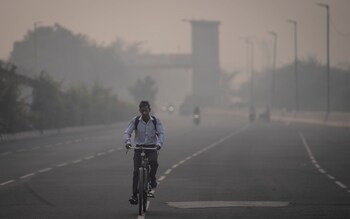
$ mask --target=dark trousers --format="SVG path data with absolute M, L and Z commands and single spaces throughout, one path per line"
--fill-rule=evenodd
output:
M 150 151 L 145 151 L 146 157 L 148 157 L 149 162 L 150 166 L 150 174 L 149 176 L 151 181 L 156 180 L 156 173 L 159 165 L 158 162 L 158 151 L 148 150 Z M 133 188 L 133 194 L 136 195 L 138 190 L 137 185 L 138 187 L 138 170 L 141 165 L 141 151 L 139 150 L 135 150 L 134 155 L 134 159 L 133 157 L 134 162 L 133 179 L 133 185 L 132 190 Z

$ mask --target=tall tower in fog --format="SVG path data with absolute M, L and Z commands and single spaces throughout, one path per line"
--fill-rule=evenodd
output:
M 211 105 L 216 103 L 219 99 L 220 81 L 220 72 L 219 49 L 219 32 L 218 30 L 220 22 L 216 21 L 196 20 L 190 20 L 192 28 L 192 72 L 193 92 L 193 96 L 205 100 L 207 104 Z

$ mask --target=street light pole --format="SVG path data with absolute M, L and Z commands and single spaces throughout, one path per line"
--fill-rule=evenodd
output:
M 327 14 L 327 108 L 325 120 L 327 120 L 331 110 L 330 97 L 330 21 L 329 16 L 330 18 L 329 11 L 329 5 L 321 3 L 317 3 L 317 5 L 322 7 L 326 8 Z
M 276 66 L 277 48 L 277 33 L 272 31 L 270 31 L 269 34 L 271 34 L 274 38 L 273 55 L 273 67 L 272 78 L 271 87 L 270 102 L 270 106 L 272 110 L 274 106 L 275 96 L 275 84 L 276 70 Z
M 38 22 L 34 22 L 33 27 L 34 25 L 34 34 L 33 32 L 34 36 L 33 34 L 34 38 L 34 53 L 35 63 L 34 63 L 35 65 L 34 70 L 35 68 L 35 73 L 39 72 L 38 71 L 38 58 L 37 43 L 37 35 L 36 31 L 37 29 L 37 25 L 41 23 L 42 22 L 36 21 Z
M 289 19 L 286 21 L 294 25 L 294 51 L 295 59 L 294 63 L 295 79 L 295 109 L 297 113 L 299 110 L 299 104 L 298 85 L 298 64 L 297 47 L 297 22 L 295 20 L 291 20 Z
M 255 101 L 254 92 L 254 42 L 252 40 L 248 40 L 247 43 L 250 45 L 251 49 L 251 60 L 250 64 L 251 64 L 250 68 L 251 72 L 251 85 L 250 89 L 251 95 L 250 94 L 251 98 L 251 106 L 254 106 L 255 102 L 254 99 Z

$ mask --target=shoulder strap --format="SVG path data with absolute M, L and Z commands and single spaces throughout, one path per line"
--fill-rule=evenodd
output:
M 156 131 L 157 133 L 157 120 L 155 116 L 150 116 L 154 119 L 152 121 L 154 125 Z
M 135 124 L 134 122 L 135 130 L 137 130 L 138 124 L 141 116 L 137 116 L 135 119 Z M 157 133 L 157 120 L 155 116 L 151 116 L 153 120 L 152 121 L 154 125 L 156 131 Z
M 140 116 L 137 116 L 135 119 L 134 123 L 135 129 L 136 132 L 137 128 L 139 122 Z

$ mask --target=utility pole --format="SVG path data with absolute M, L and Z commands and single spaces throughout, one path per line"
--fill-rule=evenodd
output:
M 321 3 L 317 3 L 317 5 L 322 7 L 326 8 L 327 16 L 327 54 L 327 107 L 325 120 L 327 120 L 329 115 L 331 111 L 330 96 L 330 24 L 329 5 Z
M 34 25 L 34 30 L 33 34 L 34 38 L 34 53 L 35 61 L 34 66 L 35 64 L 34 70 L 35 68 L 35 75 L 38 71 L 38 58 L 37 43 L 37 34 L 36 29 L 37 31 L 37 25 L 41 23 L 42 22 L 36 21 L 38 22 L 34 22 L 33 27 Z
M 250 89 L 251 95 L 250 93 L 251 99 L 251 106 L 254 106 L 255 102 L 254 87 L 254 42 L 252 40 L 248 40 L 248 44 L 250 45 L 251 49 L 251 60 L 250 64 L 251 64 L 250 68 L 251 72 L 251 85 Z
M 270 106 L 271 110 L 273 109 L 275 102 L 275 89 L 276 67 L 277 49 L 277 33 L 272 31 L 270 31 L 269 34 L 270 34 L 274 37 L 273 54 L 273 61 L 272 78 L 271 87 L 270 102 Z
M 298 112 L 299 110 L 299 103 L 298 86 L 299 88 L 298 81 L 298 64 L 297 47 L 297 22 L 295 20 L 291 20 L 289 19 L 286 21 L 294 25 L 294 54 L 295 58 L 294 62 L 295 80 L 295 111 Z

